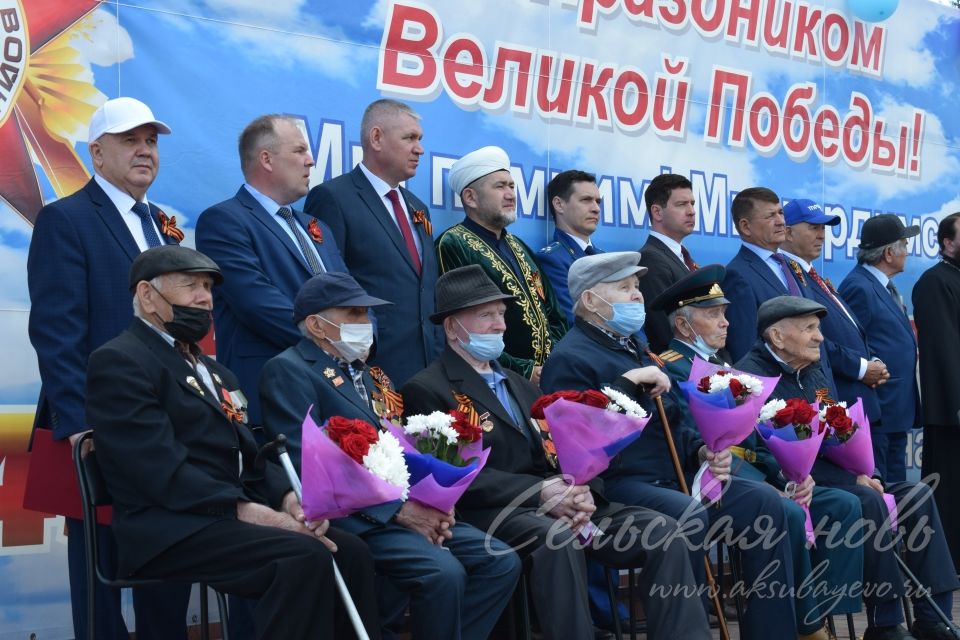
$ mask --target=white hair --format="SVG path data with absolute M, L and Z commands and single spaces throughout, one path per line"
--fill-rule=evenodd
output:
M 136 317 L 143 318 L 143 312 L 138 298 L 135 291 L 132 300 L 133 312 Z M 163 281 L 166 274 L 156 276 L 148 282 L 157 290 L 160 291 L 163 289 Z

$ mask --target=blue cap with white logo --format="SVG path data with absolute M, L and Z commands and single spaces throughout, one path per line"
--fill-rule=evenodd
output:
M 820 206 L 811 200 L 805 199 L 796 199 L 789 202 L 784 207 L 785 225 L 790 226 L 803 222 L 811 224 L 822 224 L 834 226 L 840 223 L 840 217 L 826 215 Z

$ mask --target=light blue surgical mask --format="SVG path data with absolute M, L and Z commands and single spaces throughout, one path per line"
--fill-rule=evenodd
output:
M 609 328 L 623 336 L 631 336 L 643 327 L 646 317 L 644 304 L 634 302 L 612 303 L 609 302 L 594 292 L 595 295 L 612 307 L 613 314 L 611 318 L 603 318 Z
M 709 357 L 715 355 L 720 349 L 709 346 L 702 337 L 702 336 L 695 331 L 691 323 L 687 321 L 689 327 L 694 336 L 693 345 L 697 350 Z
M 483 334 L 471 333 L 457 320 L 458 325 L 469 335 L 467 343 L 458 337 L 459 344 L 473 357 L 479 361 L 491 361 L 497 359 L 503 351 L 505 346 L 502 333 Z

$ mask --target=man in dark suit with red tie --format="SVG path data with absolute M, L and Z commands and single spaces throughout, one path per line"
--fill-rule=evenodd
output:
M 645 300 L 651 301 L 686 274 L 698 268 L 688 249 L 682 245 L 682 241 L 693 232 L 696 219 L 695 200 L 690 182 L 686 177 L 675 174 L 660 174 L 651 181 L 644 194 L 651 230 L 648 239 L 640 250 L 641 256 L 640 265 L 648 269 L 647 275 L 640 280 L 640 288 Z M 672 338 L 673 332 L 664 312 L 649 309 L 644 328 L 651 348 L 655 353 L 666 349 Z
M 30 477 L 60 477 L 75 484 L 67 439 L 71 444 L 90 428 L 84 413 L 87 362 L 91 352 L 123 331 L 132 317 L 126 278 L 132 262 L 144 249 L 177 242 L 184 237 L 173 217 L 169 218 L 146 197 L 159 171 L 158 134 L 170 134 L 170 127 L 156 119 L 147 105 L 133 98 L 119 98 L 106 101 L 92 116 L 87 139 L 95 176 L 80 191 L 45 206 L 37 215 L 28 257 L 28 282 L 31 304 L 28 333 L 37 355 L 42 384 L 32 439 L 33 460 L 63 458 L 57 469 L 31 469 Z M 185 638 L 185 615 L 189 588 L 133 590 L 138 638 Z M 84 639 L 87 627 L 84 535 L 79 502 L 64 511 L 52 505 L 45 507 L 67 515 L 69 575 L 75 637 Z M 98 586 L 96 619 L 99 639 L 128 638 L 122 614 L 119 591 Z M 100 555 L 110 557 L 114 546 L 106 526 L 98 536 L 105 543 Z M 56 502 L 64 498 L 57 496 L 37 496 Z
M 245 182 L 232 198 L 208 208 L 197 218 L 196 246 L 219 265 L 226 277 L 226 284 L 214 291 L 214 314 L 218 360 L 237 374 L 243 391 L 250 401 L 250 423 L 255 429 L 261 426 L 260 405 L 257 392 L 258 375 L 267 360 L 299 341 L 300 336 L 291 322 L 294 298 L 302 285 L 312 276 L 327 271 L 346 272 L 334 235 L 322 222 L 294 209 L 292 204 L 308 193 L 310 169 L 314 164 L 306 139 L 293 119 L 277 115 L 264 115 L 251 122 L 240 135 L 239 154 Z
M 424 150 L 421 144 L 423 133 L 419 115 L 406 104 L 391 99 L 382 99 L 369 104 L 361 121 L 361 143 L 364 160 L 350 172 L 315 187 L 309 193 L 304 209 L 329 225 L 351 274 L 363 288 L 373 296 L 395 301 L 395 305 L 375 309 L 378 326 L 376 353 L 371 357 L 371 364 L 380 366 L 398 386 L 430 363 L 442 350 L 442 334 L 428 321 L 433 309 L 433 289 L 439 273 L 428 206 L 400 184 L 414 176 Z

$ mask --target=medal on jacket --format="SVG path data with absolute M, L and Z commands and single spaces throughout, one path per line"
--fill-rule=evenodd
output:
M 221 387 L 221 394 L 222 396 L 221 407 L 224 413 L 229 420 L 238 424 L 242 424 L 246 423 L 247 419 L 245 408 L 234 404 L 234 397 L 225 388 Z
M 373 393 L 371 398 L 374 410 L 381 418 L 399 424 L 403 411 L 403 402 L 402 395 L 395 390 L 389 378 L 381 368 L 376 366 L 368 368 L 368 371 L 378 391 Z
M 205 394 L 203 390 L 197 380 L 194 376 L 187 376 L 186 379 L 187 384 L 194 388 L 201 396 L 204 396 Z

